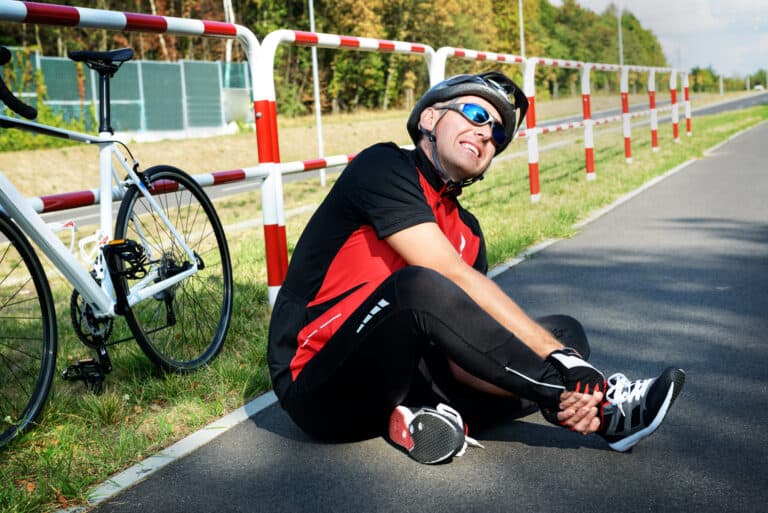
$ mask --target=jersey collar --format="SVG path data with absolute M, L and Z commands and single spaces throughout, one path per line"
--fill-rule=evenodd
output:
M 428 182 L 436 192 L 440 193 L 441 196 L 445 196 L 456 197 L 461 194 L 461 188 L 456 188 L 453 190 L 448 191 L 445 183 L 437 170 L 420 147 L 417 146 L 414 151 L 414 159 L 416 166 L 421 174 L 425 177 Z

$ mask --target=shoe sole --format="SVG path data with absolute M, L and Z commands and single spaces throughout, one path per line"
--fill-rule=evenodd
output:
M 660 426 L 666 415 L 670 406 L 672 405 L 678 396 L 685 382 L 685 373 L 680 369 L 674 369 L 669 389 L 665 398 L 664 402 L 649 426 L 625 438 L 609 444 L 612 449 L 619 452 L 626 452 L 639 442 L 644 438 L 650 435 Z
M 406 450 L 411 457 L 422 464 L 433 464 L 442 462 L 452 457 L 464 446 L 464 435 L 456 427 L 443 417 L 430 412 L 418 412 L 414 414 L 406 407 L 398 406 L 390 417 L 389 432 L 389 437 L 392 442 Z

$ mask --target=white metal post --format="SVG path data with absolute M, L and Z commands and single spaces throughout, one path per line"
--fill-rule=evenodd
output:
M 188 110 L 188 101 L 187 97 L 185 71 L 184 60 L 178 62 L 180 76 L 181 88 L 182 112 L 182 117 L 183 129 L 185 132 L 189 129 Z
M 317 47 L 312 45 L 311 52 L 313 77 L 314 97 L 314 105 L 316 122 L 318 157 L 324 158 L 323 134 L 322 129 L 321 110 L 321 106 L 319 88 L 318 65 L 317 56 Z M 310 32 L 315 32 L 315 26 L 313 0 L 309 0 Z M 326 186 L 326 169 L 324 168 L 319 171 L 320 174 L 321 186 Z
M 139 92 L 139 98 L 140 106 L 139 104 L 140 118 L 140 131 L 145 132 L 148 130 L 147 123 L 147 113 L 144 90 L 143 79 L 142 64 L 141 60 L 136 63 L 137 69 L 137 76 Z

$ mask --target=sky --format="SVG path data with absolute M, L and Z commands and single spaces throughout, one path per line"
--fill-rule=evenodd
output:
M 768 67 L 768 0 L 613 0 L 616 5 L 633 13 L 643 27 L 652 31 L 660 42 L 670 65 L 688 70 L 696 66 L 705 68 L 711 66 L 717 74 L 722 74 L 728 77 L 742 77 Z M 599 14 L 610 4 L 612 0 L 577 0 L 578 4 Z M 632 63 L 631 56 L 625 54 L 624 63 Z M 563 5 L 560 0 L 549 0 L 554 5 Z

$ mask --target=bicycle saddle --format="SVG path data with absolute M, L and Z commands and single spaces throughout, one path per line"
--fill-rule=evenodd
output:
M 120 49 L 107 51 L 76 51 L 68 52 L 68 57 L 75 62 L 83 62 L 89 67 L 100 73 L 108 73 L 112 74 L 117 71 L 121 64 L 133 58 L 134 53 L 131 48 L 124 48 Z

